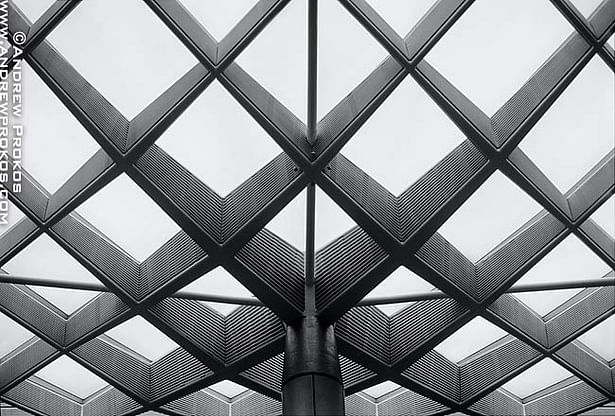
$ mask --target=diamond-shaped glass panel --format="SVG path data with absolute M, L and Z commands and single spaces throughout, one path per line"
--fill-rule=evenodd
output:
M 368 120 L 342 150 L 342 153 L 394 194 L 398 195 L 436 164 L 463 140 L 463 135 L 414 80 L 407 77 Z
M 138 261 L 142 261 L 151 254 L 179 231 L 179 227 L 125 174 L 122 174 L 79 207 L 76 211 L 116 244 L 123 248 Z
M 193 292 L 203 294 L 233 297 L 254 297 L 254 295 L 229 273 L 222 267 L 218 267 L 185 287 L 182 291 L 189 292 Z M 238 305 L 218 303 L 208 302 L 202 302 L 224 315 L 228 315 L 238 307 Z
M 24 63 L 22 72 L 23 80 L 23 112 L 20 122 L 24 127 L 24 132 L 22 144 L 22 159 L 24 168 L 51 193 L 55 192 L 67 179 L 100 148 L 91 136 L 38 76 L 29 65 Z
M 433 0 L 416 0 L 410 1 L 388 0 L 368 0 L 369 3 L 392 28 L 403 38 L 425 15 L 436 2 Z
M 570 26 L 556 9 L 548 2 L 532 0 L 518 0 L 513 2 L 506 0 L 478 0 L 469 8 L 436 45 L 427 56 L 427 60 L 432 64 L 460 90 L 488 115 L 494 114 L 525 82 L 563 42 L 572 31 Z
M 612 93 L 615 89 L 613 73 L 599 57 L 594 57 L 530 132 L 521 143 L 520 147 L 552 181 L 564 193 L 579 180 L 614 147 L 615 127 L 615 97 Z
M 306 2 L 292 1 L 280 13 L 246 49 L 237 59 L 237 63 L 253 77 L 270 93 L 293 112 L 300 119 L 305 122 L 307 118 L 307 46 L 306 33 L 307 29 Z
M 361 25 L 336 1 L 324 1 L 319 3 L 318 42 L 318 119 L 322 118 L 326 114 L 368 76 L 388 54 Z
M 54 2 L 54 0 L 12 0 L 15 4 L 25 15 L 33 24 Z
M 297 196 L 285 207 L 267 224 L 266 228 L 273 232 L 300 250 L 304 252 L 306 239 L 305 233 L 306 215 L 306 194 L 304 190 Z
M 182 5 L 201 23 L 212 36 L 218 40 L 223 39 L 226 35 L 248 12 L 254 5 L 258 3 L 258 0 L 235 0 L 227 2 L 221 2 L 218 0 L 181 0 Z
M 520 398 L 524 398 L 553 385 L 571 376 L 571 373 L 549 358 L 546 358 L 534 365 L 503 385 L 502 387 Z
M 611 197 L 611 198 L 601 206 L 592 214 L 591 218 L 610 235 L 615 238 L 615 197 Z
M 374 398 L 378 398 L 397 389 L 401 387 L 401 386 L 391 381 L 385 381 L 385 382 L 378 384 L 364 390 L 362 392 Z
M 476 317 L 469 322 L 434 348 L 438 352 L 450 360 L 457 363 L 469 356 L 507 335 L 505 331 L 481 317 Z
M 108 385 L 108 383 L 72 359 L 66 356 L 62 356 L 45 367 L 34 375 L 82 399 L 84 399 Z
M 213 82 L 156 143 L 220 195 L 224 197 L 282 151 L 258 124 L 233 98 L 218 82 Z
M 571 0 L 571 2 L 581 13 L 584 17 L 588 18 L 596 9 L 602 2 L 602 0 Z
M 5 205 L 6 211 L 0 213 L 0 238 L 24 217 L 24 214 L 13 204 L 10 201 Z
M 104 1 L 83 1 L 48 37 L 51 42 L 59 51 L 79 72 L 83 76 L 125 116 L 130 120 L 196 64 L 196 59 L 164 25 L 147 6 L 142 0 L 106 0 Z
M 357 225 L 324 191 L 317 187 L 316 190 L 316 199 L 315 203 L 316 207 L 315 222 L 315 249 L 318 250 L 344 233 Z
M 532 268 L 518 281 L 515 285 L 537 283 L 564 282 L 578 280 L 600 278 L 610 271 L 609 266 L 600 259 L 575 236 L 571 234 Z M 543 316 L 583 289 L 575 289 L 563 291 L 550 291 L 519 293 L 513 294 L 537 312 Z
M 155 361 L 179 347 L 176 343 L 142 317 L 136 316 L 104 333 L 111 338 L 144 357 L 152 361 Z
M 9 353 L 15 350 L 15 349 L 34 336 L 31 332 L 0 312 L 0 328 L 2 328 L 2 335 L 0 338 L 0 360 Z
M 402 266 L 397 269 L 370 292 L 366 295 L 364 299 L 383 297 L 401 296 L 404 295 L 431 291 L 435 287 L 408 269 Z M 378 305 L 377 307 L 389 316 L 391 316 L 409 304 L 409 303 Z
M 607 361 L 615 360 L 615 316 L 610 317 L 579 337 L 578 340 L 585 344 Z
M 229 380 L 225 380 L 209 386 L 209 388 L 225 396 L 230 399 L 231 399 L 240 394 L 248 390 L 248 389 L 243 386 L 233 382 Z
M 472 261 L 476 261 L 513 233 L 540 211 L 540 206 L 512 182 L 497 170 L 449 219 L 439 230 L 443 236 Z

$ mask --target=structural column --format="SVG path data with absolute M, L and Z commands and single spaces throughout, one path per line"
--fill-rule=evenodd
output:
M 344 415 L 344 392 L 333 326 L 321 324 L 317 316 L 305 316 L 298 323 L 287 327 L 282 389 L 283 415 L 301 416 Z

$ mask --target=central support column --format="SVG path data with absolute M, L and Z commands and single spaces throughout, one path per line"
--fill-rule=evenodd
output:
M 297 324 L 287 326 L 282 389 L 283 415 L 302 416 L 321 416 L 344 415 L 344 390 L 342 381 L 334 330 L 332 325 L 324 326 L 315 315 L 302 318 Z

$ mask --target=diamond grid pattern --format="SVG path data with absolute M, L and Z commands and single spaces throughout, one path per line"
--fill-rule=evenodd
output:
M 517 146 L 592 57 L 597 54 L 613 71 L 615 59 L 602 47 L 615 28 L 615 0 L 604 0 L 587 22 L 575 13 L 568 0 L 551 1 L 576 30 L 547 61 L 491 118 L 484 114 L 422 58 L 471 5 L 472 1 L 440 0 L 405 39 L 400 39 L 364 0 L 339 1 L 391 55 L 317 124 L 318 139 L 312 148 L 305 139 L 306 126 L 233 60 L 289 1 L 262 0 L 219 44 L 174 0 L 146 0 L 148 5 L 173 32 L 200 62 L 130 122 L 82 78 L 43 38 L 76 7 L 68 2 L 55 2 L 56 13 L 38 26 L 25 47 L 28 63 L 84 126 L 103 149 L 93 156 L 52 196 L 27 179 L 21 194 L 11 194 L 12 202 L 28 216 L 0 237 L 0 266 L 5 264 L 44 232 L 107 286 L 111 292 L 97 297 L 74 316 L 62 317 L 45 308 L 18 285 L 0 285 L 0 310 L 41 338 L 0 363 L 0 396 L 8 404 L 46 414 L 107 414 L 104 406 L 112 405 L 118 415 L 153 409 L 188 415 L 187 401 L 202 403 L 204 414 L 234 406 L 201 390 L 226 379 L 255 390 L 241 398 L 279 407 L 280 387 L 269 375 L 281 374 L 279 321 L 291 322 L 303 311 L 303 264 L 305 255 L 263 227 L 313 180 L 359 225 L 316 252 L 316 302 L 322 319 L 335 323 L 342 354 L 354 358 L 342 362 L 349 411 L 368 402 L 378 407 L 378 414 L 393 413 L 411 401 L 422 414 L 462 411 L 474 414 L 540 414 L 557 402 L 557 414 L 580 412 L 615 400 L 614 370 L 587 347 L 571 342 L 615 313 L 613 286 L 586 289 L 543 320 L 505 291 L 572 232 L 612 270 L 615 266 L 614 242 L 588 217 L 614 193 L 613 150 L 564 196 Z M 342 156 L 339 150 L 406 76 L 411 76 L 468 138 L 403 193 L 396 197 Z M 222 199 L 153 142 L 216 78 L 285 152 Z M 542 212 L 475 264 L 435 231 L 498 169 L 542 206 Z M 125 171 L 182 229 L 142 262 L 121 252 L 108 238 L 71 212 Z M 267 306 L 242 306 L 225 318 L 197 302 L 167 297 L 220 265 Z M 373 307 L 352 307 L 399 266 L 405 266 L 451 298 L 416 302 L 389 318 Z M 57 391 L 43 388 L 27 379 L 56 358 L 60 349 L 113 387 L 79 405 Z M 143 362 L 98 335 L 134 316 L 134 310 L 181 347 L 152 364 Z M 456 365 L 432 349 L 479 314 L 511 335 Z M 522 403 L 498 388 L 548 355 L 557 364 L 574 375 L 576 380 L 533 394 L 531 403 Z M 409 390 L 379 404 L 356 392 L 389 381 Z M 29 26 L 20 13 L 12 6 L 12 30 Z M 182 381 L 169 387 L 164 381 L 171 378 Z M 359 340 L 355 334 L 367 334 L 368 340 Z M 251 322 L 248 330 L 237 321 Z

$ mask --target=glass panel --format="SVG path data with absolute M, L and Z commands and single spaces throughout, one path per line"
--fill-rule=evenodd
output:
M 300 250 L 305 252 L 306 234 L 305 236 L 306 213 L 306 192 L 302 191 L 277 215 L 267 224 L 267 228 Z
M 469 322 L 438 345 L 433 349 L 435 350 L 450 360 L 456 363 L 471 355 L 507 335 L 505 331 L 481 317 L 476 317 Z
M 571 376 L 571 373 L 549 358 L 546 358 L 534 365 L 503 385 L 502 387 L 520 398 L 524 398 L 553 385 Z
M 562 43 L 573 30 L 556 9 L 548 1 L 525 0 L 479 0 L 472 5 L 436 45 L 426 57 L 435 67 L 489 116 L 493 114 L 507 101 Z
M 22 146 L 22 159 L 24 168 L 50 192 L 54 192 L 82 165 L 100 148 L 90 135 L 64 106 L 64 105 L 43 82 L 28 64 L 24 63 L 22 72 L 23 80 L 23 114 L 21 120 L 24 127 L 24 132 Z
M 320 1 L 319 5 L 318 46 L 318 119 L 322 118 L 326 114 L 374 70 L 377 66 L 388 54 L 354 18 L 336 1 Z
M 381 15 L 401 37 L 404 37 L 428 11 L 435 3 L 435 0 L 416 0 L 410 1 L 388 0 L 369 0 L 370 5 Z
M 25 216 L 14 204 L 9 201 L 7 205 L 6 217 L 0 216 L 1 221 L 5 224 L 0 223 L 0 238 L 7 232 Z
M 615 36 L 611 36 L 611 38 L 607 41 L 609 45 L 613 48 L 615 48 Z
M 102 1 L 84 1 L 47 37 L 64 57 L 120 111 L 130 120 L 197 63 L 196 59 L 164 25 L 147 6 L 142 0 L 106 0 Z
M 582 15 L 588 18 L 592 13 L 602 2 L 602 0 L 571 0 L 571 3 L 580 11 Z
M 592 214 L 591 218 L 606 231 L 610 235 L 615 238 L 615 197 L 612 197 L 606 202 L 597 210 Z
M 254 298 L 254 295 L 229 273 L 222 267 L 218 267 L 185 287 L 182 291 L 221 296 L 236 297 Z M 219 312 L 223 315 L 228 315 L 238 307 L 238 305 L 227 304 L 207 302 L 202 302 L 211 307 Z
M 463 135 L 414 80 L 408 76 L 347 144 L 341 152 L 394 194 L 399 195 L 458 145 L 463 139 Z
M 315 249 L 318 250 L 344 233 L 357 225 L 324 191 L 317 187 L 316 190 L 316 199 L 315 204 L 316 208 L 315 225 Z
M 246 49 L 238 58 L 236 62 L 282 103 L 305 123 L 307 119 L 307 19 L 306 12 L 307 2 L 292 1 L 280 13 Z
M 70 358 L 66 356 L 62 356 L 51 363 L 34 375 L 82 399 L 84 399 L 108 385 L 105 381 Z
M 615 127 L 615 99 L 613 93 L 615 86 L 613 72 L 603 63 L 602 58 L 595 56 L 530 132 L 519 146 L 525 152 L 562 192 L 565 192 L 579 180 L 614 147 Z
M 499 171 L 496 171 L 448 220 L 439 230 L 443 236 L 471 260 L 475 262 L 498 244 L 511 235 L 542 209 L 539 205 Z
M 368 299 L 378 297 L 385 297 L 400 296 L 431 291 L 435 287 L 405 267 L 402 266 L 397 269 L 370 292 L 366 295 L 364 299 Z M 413 302 L 407 303 L 384 305 L 378 305 L 377 307 L 389 316 L 391 316 Z
M 2 328 L 2 337 L 0 337 L 0 363 L 2 362 L 2 358 L 30 339 L 34 336 L 31 332 L 2 313 L 0 313 L 0 328 Z
M 154 362 L 179 347 L 176 343 L 139 315 L 106 332 L 105 334 L 120 343 L 144 357 Z
M 225 396 L 230 399 L 231 399 L 240 394 L 248 390 L 248 389 L 243 386 L 233 382 L 229 380 L 225 380 L 209 386 L 209 388 Z
M 68 315 L 72 314 L 98 295 L 101 292 L 69 289 L 63 289 L 35 286 L 30 286 L 30 288 Z
M 367 389 L 363 390 L 363 392 L 374 398 L 378 398 L 401 387 L 401 386 L 391 381 L 385 381 L 385 382 L 375 385 Z
M 220 195 L 225 196 L 281 152 L 279 147 L 258 124 L 233 98 L 218 82 L 214 82 L 205 91 L 164 134 L 156 143 L 180 163 Z
M 54 0 L 13 0 L 13 2 L 25 15 L 33 24 L 54 2 Z
M 218 0 L 180 0 L 184 6 L 206 29 L 216 40 L 221 40 L 248 12 L 254 5 L 258 3 L 258 0 L 236 0 L 225 2 L 221 2 Z
M 611 316 L 578 338 L 578 340 L 585 344 L 607 361 L 615 360 L 615 316 Z
M 179 227 L 125 174 L 122 174 L 79 207 L 77 211 L 110 239 L 118 244 L 137 260 L 141 262 L 179 231 Z
M 522 277 L 515 285 L 537 283 L 560 282 L 600 278 L 610 271 L 609 266 L 600 259 L 575 236 L 571 234 Z M 573 289 L 564 291 L 550 291 L 519 293 L 513 294 L 543 316 L 583 289 Z

